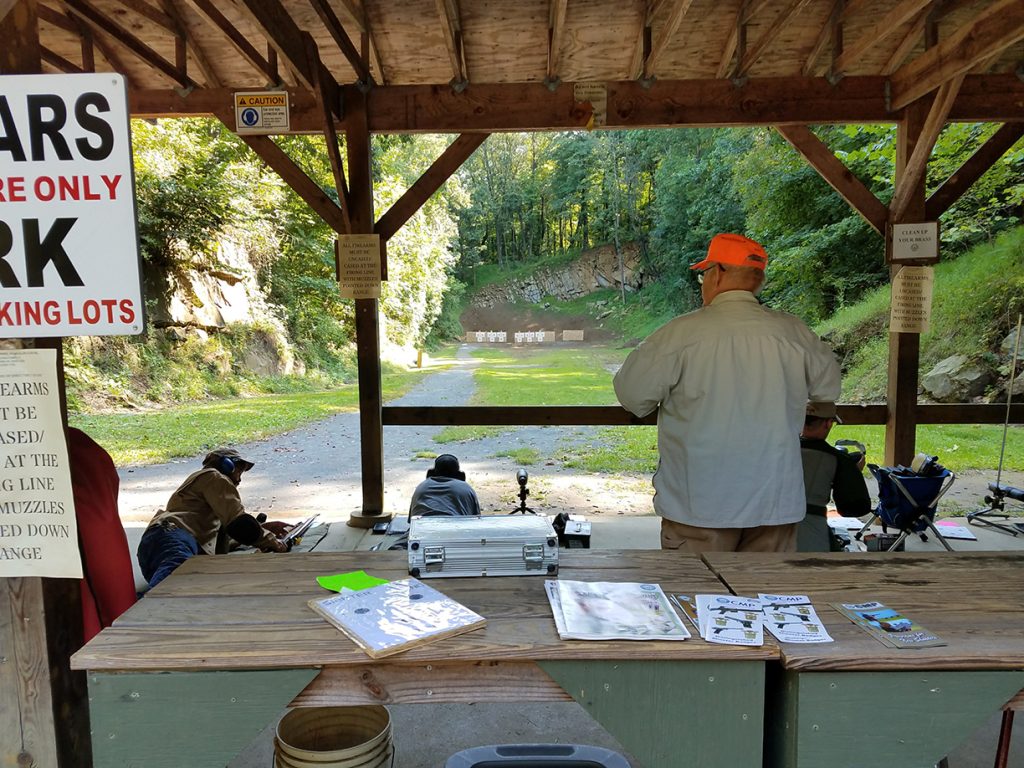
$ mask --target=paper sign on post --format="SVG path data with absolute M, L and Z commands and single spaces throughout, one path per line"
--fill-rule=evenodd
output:
M 578 103 L 589 102 L 592 108 L 592 115 L 586 127 L 588 130 L 599 126 L 607 125 L 607 87 L 604 82 L 596 83 L 574 83 L 574 101 Z
M 82 571 L 67 449 L 60 413 L 55 349 L 35 350 L 0 350 L 0 577 L 37 577 L 82 578 Z
M 939 243 L 938 228 L 938 222 L 923 222 L 907 224 L 892 224 L 892 239 L 891 262 L 928 260 L 933 261 L 938 259 L 938 247 Z
M 143 309 L 126 86 L 123 75 L 93 74 L 4 76 L 0 108 L 0 338 L 140 334 L 143 329 Z
M 381 285 L 381 269 L 380 236 L 376 234 L 359 234 L 357 235 L 339 235 L 337 240 L 340 290 L 342 298 L 360 299 L 379 298 Z
M 892 284 L 892 291 L 890 321 L 890 333 L 926 333 L 929 327 L 934 277 L 934 268 L 925 266 L 904 266 L 897 273 Z

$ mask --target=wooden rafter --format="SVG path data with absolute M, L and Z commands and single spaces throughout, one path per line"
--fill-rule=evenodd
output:
M 345 30 L 340 20 L 335 13 L 328 0 L 309 0 L 312 6 L 339 48 L 354 70 L 359 81 L 366 84 L 373 84 L 374 81 L 366 62 L 355 47 Z
M 954 34 L 903 66 L 892 75 L 892 109 L 898 110 L 961 74 L 998 52 L 1024 38 L 1024 4 L 1019 0 L 999 0 L 987 7 Z
M 568 0 L 550 0 L 549 12 L 547 69 L 546 74 L 548 82 L 556 82 L 560 79 L 558 73 L 560 65 L 561 52 L 565 28 L 565 23 Z
M 734 75 L 736 77 L 742 77 L 746 76 L 751 67 L 792 20 L 809 4 L 812 0 L 790 0 L 789 4 L 776 18 L 770 27 L 743 55 Z
M 203 49 L 189 34 L 183 13 L 174 0 L 161 0 L 161 4 L 166 14 L 173 19 L 179 36 L 186 44 L 204 77 L 206 84 L 210 87 L 217 87 L 221 86 L 221 81 L 206 53 Z
M 942 130 L 965 76 L 961 73 L 940 86 L 926 118 L 922 130 L 897 184 L 890 206 L 890 221 L 899 222 L 903 220 L 915 190 L 925 177 L 928 159 Z
M 649 52 L 644 61 L 642 78 L 648 80 L 654 77 L 658 61 L 672 41 L 684 17 L 692 4 L 692 0 L 675 0 L 669 12 L 669 17 L 654 39 Z
M 56 53 L 45 46 L 40 46 L 40 54 L 42 61 L 47 63 L 64 73 L 81 73 L 86 70 Z
M 933 192 L 926 202 L 926 219 L 930 221 L 938 219 L 947 210 L 1024 135 L 1024 122 L 1004 124 L 968 159 L 942 184 Z
M 143 0 L 116 0 L 123 6 L 138 15 L 162 27 L 167 31 L 177 34 L 180 31 L 173 17 L 158 9 Z
M 879 233 L 883 235 L 888 217 L 888 209 L 808 127 L 803 125 L 775 126 L 778 131 L 808 162 L 837 193 L 842 197 Z
M 76 35 L 80 33 L 80 26 L 63 14 L 43 5 L 37 5 L 37 15 L 40 20 L 53 25 L 59 28 Z
M 918 14 L 911 24 L 908 30 L 893 51 L 883 68 L 881 74 L 888 76 L 894 73 L 905 61 L 920 40 L 931 15 L 931 11 L 926 9 Z
M 147 64 L 183 87 L 193 87 L 197 84 L 190 79 L 186 73 L 162 57 L 125 28 L 110 19 L 108 15 L 99 11 L 84 0 L 60 0 L 65 7 L 87 25 L 98 31 L 108 34 L 123 46 L 127 48 Z
M 442 25 L 443 39 L 450 58 L 453 73 L 452 82 L 456 84 L 466 84 L 468 80 L 468 73 L 465 58 L 460 16 L 457 0 L 434 0 Z
M 842 53 L 835 61 L 833 65 L 833 74 L 838 75 L 846 72 L 863 57 L 866 53 L 919 14 L 932 3 L 932 0 L 903 0 L 862 34 L 859 39 L 845 47 Z
M 641 22 L 628 71 L 625 79 L 635 79 L 642 77 L 643 63 L 649 53 L 651 46 L 651 21 L 657 0 L 646 0 L 644 11 L 641 17 Z
M 438 158 L 430 167 L 389 209 L 376 223 L 375 230 L 385 240 L 390 239 L 422 206 L 486 139 L 489 134 L 463 134 L 458 137 Z
M 721 79 L 727 77 L 733 66 L 733 58 L 739 46 L 740 38 L 740 32 L 751 19 L 758 14 L 761 9 L 770 5 L 773 0 L 743 0 L 735 24 L 723 49 L 723 54 L 716 73 L 716 78 Z
M 209 23 L 221 31 L 239 54 L 257 70 L 273 82 L 277 82 L 277 73 L 276 68 L 271 66 L 269 62 L 254 46 L 220 11 L 212 0 L 188 0 L 197 12 Z
M 840 25 L 841 13 L 846 0 L 833 0 L 833 4 L 828 18 L 819 33 L 802 69 L 802 75 L 806 77 L 814 76 L 818 71 L 818 62 L 825 47 L 834 36 L 836 27 Z
M 376 67 L 378 78 L 381 84 L 386 84 L 386 78 L 378 49 L 373 39 L 373 34 L 366 15 L 365 8 L 360 0 L 340 0 L 341 4 L 352 19 L 360 33 L 362 50 L 361 56 L 364 61 L 371 61 Z

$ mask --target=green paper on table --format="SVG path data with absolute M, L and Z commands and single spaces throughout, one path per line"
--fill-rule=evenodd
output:
M 316 577 L 317 582 L 324 588 L 339 593 L 346 589 L 352 591 L 358 591 L 379 585 L 387 583 L 387 580 L 368 575 L 364 570 L 347 573 L 321 576 Z

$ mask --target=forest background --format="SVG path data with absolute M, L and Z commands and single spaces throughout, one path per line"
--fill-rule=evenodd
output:
M 742 232 L 763 242 L 771 256 L 765 303 L 800 315 L 838 347 L 846 369 L 845 401 L 877 401 L 884 399 L 884 374 L 875 358 L 884 350 L 887 272 L 881 239 L 774 130 L 748 128 L 493 135 L 388 244 L 389 279 L 383 286 L 380 306 L 386 345 L 399 349 L 433 347 L 461 336 L 460 314 L 476 289 L 567 263 L 596 245 L 638 243 L 642 278 L 638 289 L 565 308 L 592 313 L 599 307 L 622 343 L 629 344 L 675 315 L 699 306 L 699 290 L 688 265 L 701 258 L 713 233 Z M 338 296 L 331 230 L 271 171 L 215 120 L 133 121 L 140 236 L 150 323 L 142 337 L 68 339 L 65 349 L 70 408 L 75 413 L 153 406 L 263 392 L 327 389 L 355 379 L 353 306 Z M 923 343 L 923 363 L 960 351 L 974 358 L 992 354 L 1024 305 L 1019 237 L 1006 260 L 990 267 L 984 294 L 967 289 L 948 329 Z M 942 259 L 948 263 L 1020 224 L 1024 190 L 1024 146 L 1018 145 L 1004 156 L 941 220 Z M 189 286 L 188 275 L 201 271 L 240 281 L 242 268 L 223 259 L 227 242 L 243 253 L 264 301 L 260 320 L 221 327 L 173 328 L 160 307 Z M 884 203 L 891 194 L 896 138 L 892 125 L 820 126 L 815 132 Z M 444 149 L 452 136 L 374 136 L 373 173 L 376 214 L 384 212 Z M 951 174 L 996 129 L 994 125 L 952 124 L 943 131 L 929 164 L 929 191 Z M 288 344 L 296 362 L 290 375 L 263 375 L 246 369 L 243 352 L 256 336 Z M 332 177 L 322 139 L 296 136 L 277 141 L 332 196 Z

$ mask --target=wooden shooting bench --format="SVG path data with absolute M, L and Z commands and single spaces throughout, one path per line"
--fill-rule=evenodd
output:
M 487 628 L 431 643 L 385 659 L 372 659 L 307 606 L 308 600 L 329 594 L 317 585 L 315 576 L 362 569 L 389 580 L 408 576 L 404 551 L 192 558 L 73 657 L 72 668 L 87 671 L 95 767 L 143 765 L 147 768 L 221 768 L 287 706 L 525 701 L 577 701 L 648 768 L 678 768 L 681 755 L 704 768 L 761 765 L 767 663 L 779 659 L 779 647 L 744 648 L 709 644 L 697 638 L 683 642 L 570 642 L 559 640 L 541 577 L 433 579 L 432 585 L 487 618 Z M 723 593 L 727 590 L 698 557 L 659 551 L 598 552 L 563 553 L 559 578 L 589 581 L 658 581 L 666 591 Z
M 736 594 L 749 595 L 761 592 L 808 594 L 836 643 L 781 646 L 781 671 L 770 669 L 767 700 L 766 765 L 806 768 L 828 765 L 832 768 L 853 768 L 878 762 L 905 768 L 931 768 L 1024 687 L 1024 552 L 979 552 L 971 553 L 845 553 L 837 555 L 725 553 L 706 554 L 703 560 Z M 947 641 L 947 646 L 912 650 L 887 648 L 829 606 L 831 602 L 855 603 L 875 600 L 903 613 Z

